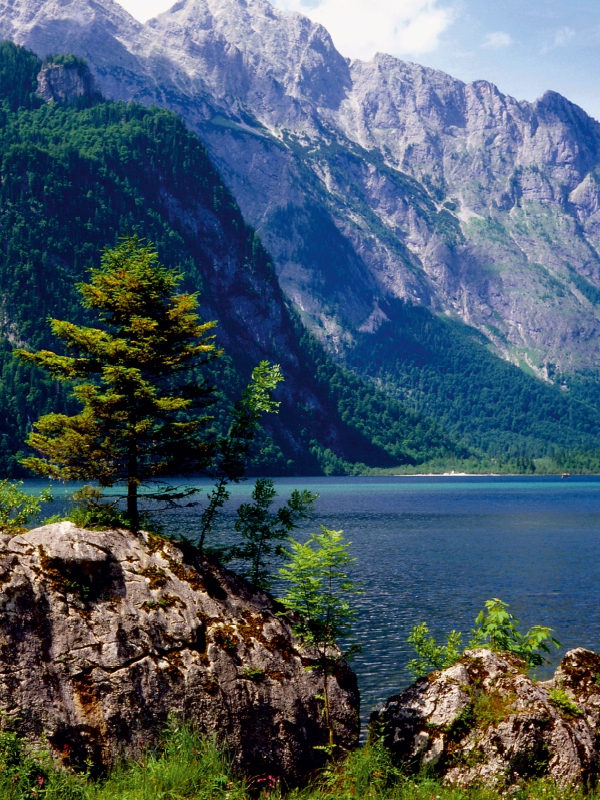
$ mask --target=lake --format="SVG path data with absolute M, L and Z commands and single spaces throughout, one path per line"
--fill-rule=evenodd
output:
M 307 488 L 320 494 L 315 522 L 300 534 L 300 538 L 318 523 L 344 530 L 357 560 L 356 576 L 364 582 L 364 594 L 356 599 L 360 615 L 355 634 L 364 651 L 352 661 L 360 680 L 363 720 L 376 705 L 411 682 L 404 666 L 413 654 L 406 640 L 413 625 L 425 620 L 439 637 L 453 628 L 463 631 L 465 644 L 475 617 L 487 598 L 497 597 L 508 603 L 525 628 L 535 624 L 550 625 L 565 648 L 551 658 L 555 665 L 567 648 L 582 646 L 600 651 L 600 477 L 466 477 L 334 478 L 276 479 L 276 485 L 283 500 L 293 488 Z M 164 517 L 169 528 L 193 536 L 199 509 L 187 509 Z M 250 482 L 233 487 L 233 498 L 224 515 L 223 526 L 231 526 L 235 506 L 249 497 L 252 486 Z M 538 677 L 550 676 L 552 668 L 538 669 Z M 40 481 L 26 481 L 32 490 L 44 484 Z

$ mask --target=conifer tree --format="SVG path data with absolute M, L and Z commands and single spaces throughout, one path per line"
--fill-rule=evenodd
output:
M 214 445 L 209 442 L 205 430 L 210 418 L 205 411 L 215 400 L 215 389 L 198 376 L 197 368 L 221 355 L 214 342 L 214 322 L 200 322 L 197 295 L 177 291 L 183 276 L 161 265 L 155 249 L 134 236 L 123 239 L 114 249 L 104 250 L 100 267 L 91 270 L 91 282 L 78 284 L 83 306 L 99 315 L 100 327 L 88 327 L 54 319 L 50 321 L 53 333 L 65 343 L 66 355 L 46 350 L 34 353 L 19 349 L 19 357 L 49 371 L 54 379 L 74 384 L 73 392 L 84 408 L 74 416 L 52 413 L 40 418 L 26 441 L 39 455 L 23 459 L 23 465 L 43 475 L 64 480 L 93 480 L 106 487 L 122 482 L 127 483 L 127 518 L 133 531 L 139 528 L 138 491 L 141 482 L 163 474 L 180 474 L 205 468 L 214 454 Z

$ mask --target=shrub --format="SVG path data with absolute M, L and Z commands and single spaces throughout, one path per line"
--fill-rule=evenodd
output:
M 437 645 L 433 636 L 431 636 L 426 621 L 414 626 L 408 640 L 415 650 L 416 658 L 411 660 L 407 665 L 407 669 L 412 675 L 415 680 L 433 670 L 440 670 L 453 665 L 461 655 L 460 646 L 462 637 L 460 632 L 453 630 L 448 634 L 446 645 Z
M 560 711 L 571 717 L 578 717 L 583 715 L 582 710 L 564 690 L 559 688 L 554 688 L 549 690 L 549 698 L 552 704 Z
M 476 626 L 472 631 L 472 638 L 469 644 L 469 648 L 486 648 L 497 650 L 513 652 L 524 660 L 529 668 L 539 666 L 547 660 L 540 653 L 550 653 L 549 643 L 553 644 L 557 649 L 561 647 L 560 643 L 553 637 L 551 628 L 537 625 L 532 627 L 523 635 L 519 630 L 520 622 L 507 610 L 509 605 L 496 598 L 485 602 L 485 609 L 480 612 L 475 621 Z
M 11 482 L 3 479 L 0 483 L 0 533 L 14 535 L 24 531 L 29 521 L 40 513 L 42 503 L 51 502 L 53 499 L 49 489 L 42 490 L 39 497 L 32 496 L 21 490 L 22 482 Z

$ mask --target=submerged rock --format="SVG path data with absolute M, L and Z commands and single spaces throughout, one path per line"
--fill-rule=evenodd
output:
M 537 776 L 549 776 L 563 786 L 595 784 L 598 772 L 598 735 L 600 724 L 600 656 L 580 648 L 566 654 L 551 681 L 540 683 L 528 677 L 525 663 L 513 654 L 482 649 L 467 651 L 454 666 L 421 679 L 398 695 L 391 698 L 371 716 L 371 731 L 382 738 L 399 762 L 414 769 L 427 767 L 441 775 L 446 783 L 464 785 L 478 782 L 500 786 Z
M 156 742 L 172 712 L 227 744 L 239 767 L 247 774 L 271 773 L 293 782 L 320 765 L 323 753 L 313 748 L 328 741 L 318 696 L 323 684 L 319 672 L 304 669 L 311 664 L 311 652 L 301 648 L 285 619 L 277 616 L 274 601 L 229 571 L 205 560 L 199 565 L 177 545 L 156 536 L 118 531 L 90 532 L 63 521 L 14 537 L 0 536 L 0 708 L 6 723 L 33 742 L 44 739 L 56 753 L 76 765 L 91 759 L 96 765 L 109 765 L 122 756 L 137 756 Z M 359 728 L 357 678 L 345 664 L 328 685 L 338 742 L 343 749 L 357 745 Z

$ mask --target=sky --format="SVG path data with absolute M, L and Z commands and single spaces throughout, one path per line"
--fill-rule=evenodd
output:
M 600 0 L 271 0 L 279 9 L 299 12 L 324 25 L 330 33 L 337 48 L 344 56 L 368 60 L 378 51 L 444 71 L 466 82 L 482 78 L 496 84 L 502 92 L 523 100 L 533 101 L 549 89 L 559 92 L 600 120 Z M 118 0 L 133 15 L 142 22 L 169 8 L 174 0 Z

